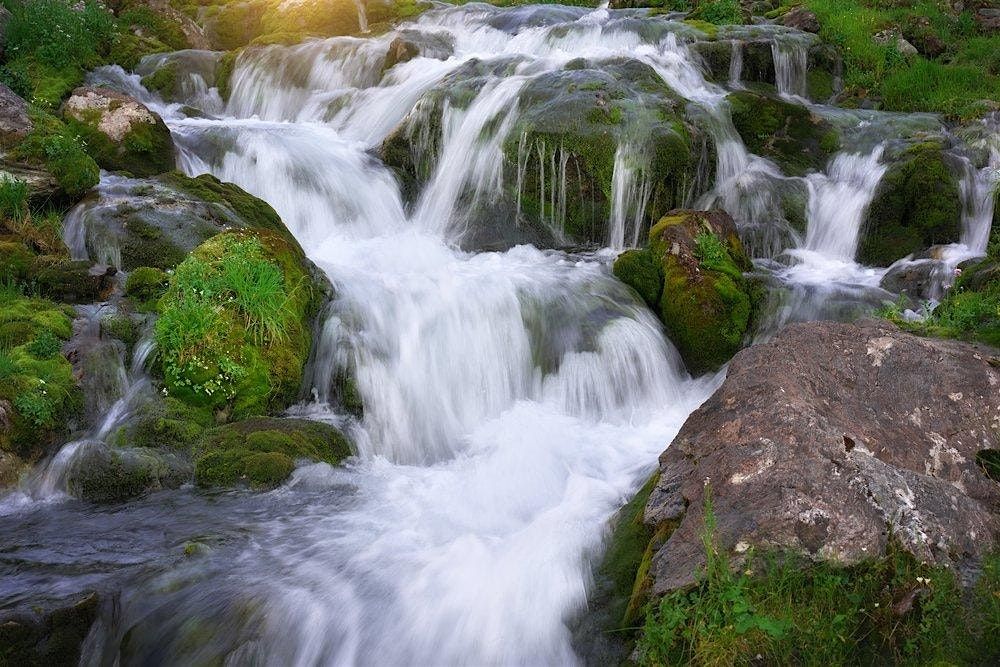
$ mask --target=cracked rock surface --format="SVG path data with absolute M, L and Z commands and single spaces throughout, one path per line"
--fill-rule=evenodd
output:
M 701 539 L 705 480 L 711 481 L 719 547 L 737 555 L 751 548 L 793 550 L 815 559 L 848 564 L 884 554 L 890 538 L 921 560 L 959 567 L 976 560 L 1000 540 L 1000 485 L 977 462 L 977 453 L 1000 447 L 1000 351 L 986 346 L 917 337 L 879 320 L 855 323 L 816 322 L 790 325 L 771 340 L 742 351 L 732 360 L 727 379 L 715 394 L 689 418 L 660 460 L 660 477 L 645 509 L 645 521 L 653 526 L 678 525 L 657 549 L 652 561 L 653 593 L 658 594 L 692 583 L 703 558 Z

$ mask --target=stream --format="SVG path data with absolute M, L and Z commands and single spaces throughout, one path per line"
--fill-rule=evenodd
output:
M 83 664 L 441 665 L 576 664 L 589 660 L 573 646 L 573 623 L 585 610 L 612 517 L 654 471 L 657 458 L 690 413 L 714 391 L 725 374 L 691 378 L 656 318 L 609 270 L 617 251 L 640 243 L 650 188 L 639 142 L 619 144 L 615 160 L 613 203 L 604 248 L 470 248 L 468 209 L 490 203 L 503 182 L 503 145 L 519 112 L 520 95 L 531 82 L 583 57 L 594 63 L 625 57 L 646 64 L 685 100 L 715 146 L 712 182 L 685 194 L 690 207 L 724 206 L 745 231 L 759 272 L 778 294 L 758 335 L 764 339 L 787 321 L 852 316 L 894 297 L 878 286 L 887 269 L 854 263 L 864 213 L 884 172 L 883 153 L 902 123 L 941 131 L 937 118 L 828 108 L 802 99 L 806 69 L 802 34 L 782 28 L 774 38 L 778 93 L 810 107 L 844 130 L 844 146 L 823 171 L 789 178 L 772 162 L 748 152 L 733 127 L 724 95 L 741 86 L 739 58 L 724 85 L 706 81 L 685 26 L 666 16 L 546 5 L 507 9 L 474 4 L 430 10 L 404 29 L 454 44 L 447 58 L 417 57 L 383 70 L 387 49 L 400 30 L 369 38 L 336 38 L 247 51 L 237 62 L 226 103 L 198 69 L 219 54 L 187 52 L 183 99 L 166 102 L 119 68 L 94 71 L 92 81 L 127 91 L 161 114 L 173 133 L 181 170 L 233 182 L 271 204 L 337 290 L 307 373 L 307 399 L 293 413 L 342 425 L 353 437 L 358 455 L 341 468 L 301 464 L 287 484 L 268 493 L 202 491 L 186 487 L 118 505 L 93 505 L 65 496 L 58 475 L 81 444 L 68 444 L 28 486 L 0 500 L 0 608 L 92 589 L 115 592 L 84 647 Z M 419 137 L 420 101 L 449 75 L 472 62 L 508 64 L 490 69 L 465 108 L 445 106 L 439 118 L 441 138 L 419 197 L 407 202 L 396 176 L 378 159 L 377 147 L 405 121 Z M 954 159 L 967 200 L 961 243 L 948 247 L 941 269 L 944 282 L 961 260 L 983 254 L 992 217 L 990 168 L 978 169 L 958 150 Z M 332 376 L 349 368 L 366 405 L 363 419 L 338 413 L 329 393 Z M 107 419 L 124 419 L 136 391 L 151 391 L 141 350 L 124 377 Z M 798 187 L 807 198 L 805 234 L 775 222 L 776 192 Z M 551 233 L 559 239 L 567 169 L 555 159 L 541 177 L 552 203 Z M 99 187 L 113 198 L 117 177 L 107 175 Z M 104 424 L 87 438 L 99 440 L 112 429 Z

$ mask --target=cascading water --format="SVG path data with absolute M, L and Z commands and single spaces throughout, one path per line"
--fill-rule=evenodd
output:
M 3 525 L 13 552 L 51 543 L 55 562 L 72 552 L 86 584 L 109 580 L 122 591 L 84 646 L 85 664 L 555 664 L 577 663 L 567 624 L 584 607 L 607 521 L 652 470 L 657 456 L 693 408 L 710 393 L 717 378 L 690 379 L 652 314 L 609 274 L 609 250 L 575 254 L 524 246 L 501 252 L 466 253 L 457 249 L 469 206 L 489 206 L 502 182 L 502 170 L 515 168 L 518 196 L 533 154 L 554 233 L 563 227 L 569 165 L 557 148 L 519 139 L 517 165 L 506 164 L 500 149 L 511 133 L 527 83 L 581 59 L 597 62 L 629 57 L 647 65 L 687 102 L 716 147 L 715 183 L 709 192 L 693 191 L 699 205 L 721 205 L 731 212 L 761 258 L 779 256 L 796 236 L 777 220 L 779 185 L 799 186 L 808 198 L 808 232 L 779 280 L 800 286 L 809 255 L 850 264 L 866 200 L 881 174 L 877 152 L 841 153 L 824 174 L 789 180 L 774 164 L 747 151 L 732 125 L 723 88 L 707 82 L 681 37 L 690 27 L 656 18 L 663 31 L 648 37 L 627 14 L 565 7 L 525 7 L 509 10 L 472 6 L 431 10 L 406 27 L 447 51 L 383 68 L 393 33 L 369 39 L 341 38 L 244 51 L 238 60 L 225 106 L 196 82 L 181 94 L 217 106 L 204 117 L 191 117 L 178 101 L 168 105 L 140 87 L 138 77 L 105 70 L 102 81 L 130 90 L 165 116 L 179 150 L 178 165 L 191 175 L 210 172 L 270 202 L 336 288 L 308 372 L 307 400 L 294 413 L 348 425 L 359 455 L 344 468 L 303 464 L 286 486 L 267 494 L 173 492 L 97 513 L 110 536 L 82 554 L 79 535 L 47 528 L 51 525 L 93 526 L 93 514 L 69 504 L 45 510 L 50 520 Z M 649 182 L 639 144 L 619 143 L 614 161 L 608 244 L 618 249 L 640 242 Z M 410 212 L 395 177 L 372 153 L 405 118 L 431 170 Z M 439 118 L 420 106 L 425 94 L 464 64 L 488 63 L 466 106 L 444 106 Z M 337 377 L 352 376 L 365 405 L 362 417 L 336 414 Z M 25 564 L 8 599 L 21 600 L 25 590 L 55 588 L 41 569 Z M 67 228 L 76 255 L 99 255 L 77 221 Z M 800 73 L 791 66 L 781 92 L 801 95 Z M 428 139 L 426 125 L 439 120 L 440 142 Z

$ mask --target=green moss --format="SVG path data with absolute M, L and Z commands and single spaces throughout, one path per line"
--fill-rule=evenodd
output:
M 224 101 L 228 101 L 231 93 L 231 82 L 233 73 L 241 51 L 227 51 L 222 56 L 217 67 L 215 74 L 215 83 L 221 97 Z
M 928 143 L 910 148 L 886 173 L 879 185 L 866 217 L 865 230 L 859 249 L 858 260 L 868 265 L 887 266 L 897 259 L 932 245 L 957 241 L 960 233 L 962 203 L 958 184 L 944 160 L 943 152 L 938 144 Z
M 158 93 L 165 99 L 169 99 L 176 94 L 177 88 L 177 83 L 178 67 L 176 63 L 169 63 L 155 70 L 153 73 L 142 78 L 141 83 L 147 90 Z
M 150 267 L 140 267 L 130 272 L 126 281 L 125 293 L 139 312 L 155 312 L 157 302 L 164 292 L 168 284 L 168 275 L 158 268 Z
M 39 299 L 25 298 L 10 290 L 4 290 L 0 297 L 0 399 L 11 403 L 15 409 L 9 416 L 9 428 L 0 429 L 0 449 L 11 451 L 29 461 L 36 460 L 63 430 L 65 418 L 79 407 L 80 399 L 71 364 L 59 353 L 62 343 L 72 334 L 72 309 Z
M 16 76 L 30 82 L 30 88 L 29 101 L 37 106 L 48 109 L 55 109 L 73 90 L 84 82 L 85 72 L 82 68 L 70 64 L 56 65 L 41 62 L 30 56 L 26 56 L 12 61 L 7 64 L 7 68 Z
M 274 234 L 256 230 L 252 232 L 226 232 L 208 240 L 179 265 L 159 306 L 161 315 L 156 326 L 156 338 L 168 393 L 190 404 L 215 409 L 228 408 L 236 418 L 266 413 L 286 406 L 296 397 L 310 344 L 309 318 L 314 314 L 313 289 L 301 250 Z
M 648 246 L 642 249 L 626 251 L 615 261 L 614 274 L 621 280 L 635 289 L 658 315 L 690 371 L 696 373 L 717 369 L 739 350 L 752 326 L 760 296 L 757 284 L 743 275 L 752 267 L 733 228 L 724 236 L 714 217 L 724 215 L 718 212 L 678 211 L 661 219 L 650 232 Z
M 647 248 L 627 250 L 616 258 L 613 267 L 613 273 L 620 280 L 634 289 L 650 308 L 657 309 L 663 286 L 663 276 L 661 266 Z
M 119 34 L 111 50 L 108 58 L 110 62 L 117 64 L 127 71 L 134 71 L 144 56 L 156 53 L 165 53 L 171 51 L 170 47 L 155 39 L 147 36 L 139 36 L 129 32 L 124 32 Z
M 710 39 L 715 39 L 717 35 L 718 31 L 717 25 L 707 21 L 695 19 L 685 19 L 683 22 L 701 32 L 705 34 Z
M 803 175 L 810 170 L 822 170 L 831 154 L 839 148 L 840 143 L 837 133 L 830 124 L 811 113 L 806 107 L 748 91 L 738 91 L 727 97 L 731 110 L 734 125 L 750 152 L 775 160 L 789 175 Z
M 82 138 L 88 152 L 100 166 L 112 171 L 122 171 L 140 177 L 152 176 L 172 170 L 174 166 L 173 144 L 169 130 L 159 117 L 155 115 L 153 123 L 134 121 L 130 130 L 120 141 L 113 140 L 98 128 L 102 115 L 95 111 L 78 118 L 70 118 L 66 120 L 70 131 Z
M 197 483 L 202 486 L 232 486 L 245 481 L 255 488 L 271 488 L 283 482 L 293 472 L 295 460 L 306 459 L 325 462 L 335 465 L 351 454 L 349 443 L 337 429 L 325 424 L 303 420 L 281 419 L 255 419 L 222 426 L 209 432 L 202 446 L 202 452 L 196 462 L 195 475 Z
M 10 153 L 13 159 L 41 166 L 54 176 L 66 197 L 76 200 L 99 182 L 100 170 L 95 161 L 88 155 L 78 137 L 69 130 L 61 121 L 40 110 L 32 110 L 30 114 L 34 124 L 34 130 Z
M 153 38 L 173 50 L 183 50 L 190 46 L 181 26 L 177 21 L 157 12 L 149 6 L 140 4 L 134 4 L 118 15 L 119 27 L 126 27 L 133 32 L 137 29 L 144 35 Z
M 831 99 L 834 94 L 834 75 L 830 72 L 824 69 L 816 68 L 812 68 L 808 70 L 806 77 L 807 83 L 807 93 L 810 99 L 820 102 L 825 102 Z
M 0 241 L 0 281 L 7 280 L 24 281 L 29 277 L 36 255 L 28 249 L 24 244 L 18 241 Z
M 191 179 L 180 172 L 174 171 L 162 175 L 159 180 L 164 183 L 201 201 L 226 205 L 234 211 L 247 225 L 256 229 L 266 230 L 280 236 L 290 244 L 297 246 L 297 242 L 284 225 L 279 216 L 271 206 L 262 200 L 248 193 L 235 184 L 224 182 L 207 173 Z
M 135 447 L 157 449 L 171 449 L 181 451 L 192 451 L 201 440 L 207 429 L 215 424 L 211 412 L 191 406 L 171 397 L 166 397 L 162 400 L 153 402 L 142 407 L 132 424 L 119 433 L 115 440 L 120 444 Z

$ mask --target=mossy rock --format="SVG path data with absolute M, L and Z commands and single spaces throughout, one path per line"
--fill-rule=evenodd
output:
M 214 410 L 238 419 L 282 410 L 297 398 L 311 342 L 311 322 L 329 293 L 300 248 L 272 231 L 227 231 L 202 244 L 177 268 L 160 303 L 155 335 L 167 393 L 189 404 Z
M 52 175 L 57 185 L 56 199 L 66 203 L 76 202 L 100 181 L 100 168 L 87 152 L 77 137 L 64 123 L 48 113 L 35 109 L 30 113 L 34 126 L 32 132 L 8 154 L 9 159 L 42 169 Z
M 127 276 L 125 287 L 125 294 L 131 301 L 136 310 L 140 312 L 155 312 L 157 302 L 165 291 L 169 281 L 168 275 L 163 271 L 154 267 L 138 267 Z
M 163 99 L 169 100 L 175 96 L 178 88 L 178 65 L 175 63 L 169 63 L 157 69 L 151 74 L 144 76 L 141 80 L 141 85 L 150 91 L 158 93 Z
M 245 483 L 256 489 L 273 488 L 287 479 L 294 469 L 295 461 L 304 459 L 336 465 L 351 454 L 350 442 L 339 430 L 326 424 L 306 420 L 272 418 L 247 420 L 230 424 L 214 429 L 207 434 L 195 466 L 195 479 L 200 486 L 220 486 L 227 487 Z
M 127 424 L 119 429 L 111 440 L 119 446 L 149 449 L 173 450 L 180 452 L 193 452 L 206 431 L 215 425 L 214 417 L 209 410 L 192 406 L 172 397 L 162 397 L 151 401 L 141 406 Z
M 934 245 L 958 242 L 961 231 L 962 201 L 957 179 L 947 165 L 941 146 L 935 143 L 927 143 L 914 146 L 905 151 L 889 167 L 878 186 L 867 213 L 857 259 L 866 265 L 887 266 L 902 257 Z
M 102 503 L 119 502 L 136 498 L 156 490 L 176 488 L 189 481 L 192 475 L 192 466 L 189 459 L 176 453 L 157 449 L 112 447 L 103 443 L 94 442 L 83 445 L 84 449 L 75 456 L 67 474 L 67 489 L 75 496 L 88 501 Z
M 4 412 L 4 419 L 0 421 L 0 449 L 11 452 L 30 463 L 43 456 L 65 434 L 68 420 L 82 409 L 81 395 L 70 363 L 60 352 L 61 345 L 72 335 L 73 309 L 41 299 L 6 295 L 0 298 L 0 411 Z
M 175 162 L 173 144 L 169 129 L 158 115 L 133 98 L 103 87 L 86 87 L 76 89 L 61 109 L 70 129 L 84 139 L 88 151 L 103 168 L 113 171 L 121 171 L 137 176 L 152 176 L 172 170 Z
M 66 303 L 83 304 L 93 303 L 107 298 L 115 287 L 116 268 L 95 264 L 87 260 L 76 261 L 46 258 L 41 258 L 33 264 L 32 282 L 41 295 L 53 300 Z
M 734 125 L 750 152 L 774 160 L 788 175 L 801 176 L 810 171 L 822 171 L 830 156 L 840 148 L 840 138 L 832 125 L 803 106 L 751 91 L 737 91 L 727 97 Z
M 752 329 L 761 295 L 758 284 L 744 275 L 753 267 L 743 248 L 731 218 L 723 211 L 685 211 L 677 210 L 661 219 L 650 232 L 648 246 L 627 251 L 618 257 L 613 268 L 615 276 L 632 287 L 659 316 L 691 373 L 714 371 L 729 360 L 742 346 Z
M 109 60 L 113 63 L 117 64 L 127 71 L 132 71 L 136 69 L 143 58 L 152 54 L 172 52 L 170 47 L 151 36 L 134 34 L 129 32 L 122 32 L 116 39 L 109 55 Z
M 144 267 L 168 271 L 180 263 L 190 252 L 215 235 L 230 229 L 258 228 L 272 232 L 298 247 L 295 239 L 282 223 L 276 212 L 265 202 L 247 193 L 234 184 L 224 183 L 209 174 L 191 178 L 177 172 L 169 172 L 151 180 L 115 178 L 99 197 L 86 200 L 79 212 L 88 254 L 97 261 L 130 271 Z
M 6 68 L 17 78 L 29 82 L 30 94 L 25 96 L 41 109 L 51 110 L 57 108 L 63 99 L 84 82 L 86 72 L 78 64 L 69 62 L 57 66 L 38 59 L 31 55 L 24 55 L 6 63 Z
M 0 280 L 24 281 L 31 275 L 36 256 L 26 245 L 18 240 L 0 240 Z

